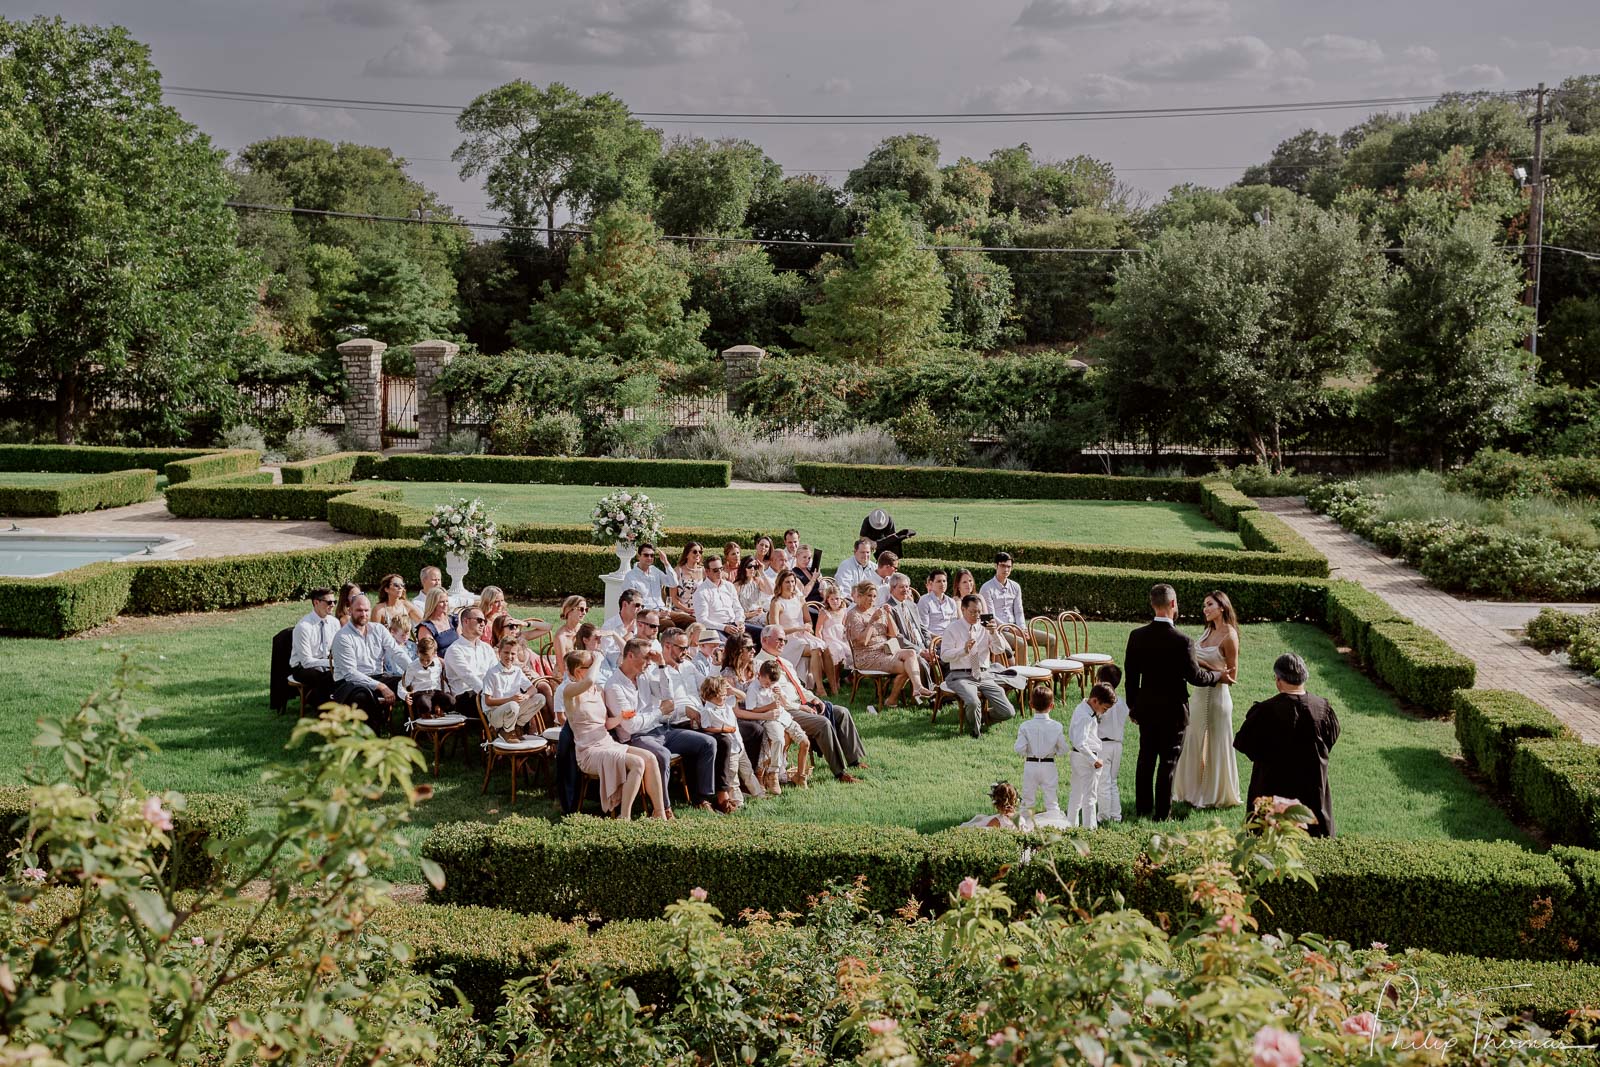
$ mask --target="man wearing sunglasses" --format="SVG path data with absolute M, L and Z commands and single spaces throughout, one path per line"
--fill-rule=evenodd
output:
M 727 636 L 743 632 L 745 612 L 733 583 L 726 580 L 723 561 L 713 558 L 705 563 L 706 580 L 700 584 L 695 593 L 694 602 L 696 620 L 707 630 Z
M 294 628 L 290 664 L 290 676 L 305 688 L 307 706 L 316 710 L 329 700 L 334 686 L 331 657 L 333 640 L 340 627 L 334 613 L 336 598 L 334 591 L 324 586 L 310 592 L 311 610 L 298 621 Z

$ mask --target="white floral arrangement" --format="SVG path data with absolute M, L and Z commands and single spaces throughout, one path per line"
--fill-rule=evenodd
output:
M 428 520 L 422 539 L 424 547 L 465 557 L 495 558 L 498 554 L 498 536 L 495 524 L 488 516 L 482 501 L 478 499 L 459 498 L 452 502 L 436 506 Z
M 593 509 L 593 539 L 600 544 L 621 544 L 635 546 L 642 542 L 658 542 L 661 538 L 661 512 L 659 506 L 643 494 L 618 491 L 601 499 Z

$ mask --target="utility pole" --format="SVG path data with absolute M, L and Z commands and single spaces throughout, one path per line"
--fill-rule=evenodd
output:
M 1534 321 L 1527 340 L 1527 349 L 1537 357 L 1539 299 L 1540 291 L 1544 189 L 1542 174 L 1544 121 L 1546 90 L 1545 82 L 1538 85 L 1534 120 L 1534 150 L 1531 172 L 1532 185 L 1530 206 L 1529 233 L 1530 238 L 1527 291 L 1525 300 L 1534 310 Z

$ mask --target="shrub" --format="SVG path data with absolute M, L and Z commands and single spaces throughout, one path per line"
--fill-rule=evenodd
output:
M 1199 501 L 1200 482 L 1190 479 L 1144 478 L 983 470 L 966 468 L 904 467 L 806 463 L 796 463 L 796 472 L 803 489 L 810 494 L 879 497 L 912 497 L 1074 499 Z
M 1600 496 L 1600 459 L 1566 456 L 1544 459 L 1498 450 L 1484 450 L 1475 455 L 1469 463 L 1448 477 L 1446 483 L 1452 488 L 1491 500 L 1508 499 L 1527 499 L 1551 495 L 1575 499 L 1592 499 Z
M 42 578 L 0 577 L 0 632 L 29 636 L 56 637 L 79 632 L 100 625 L 121 613 L 126 605 L 133 575 L 130 564 L 97 563 Z
M 260 430 L 249 424 L 241 423 L 225 429 L 219 439 L 220 447 L 226 450 L 245 450 L 263 452 L 266 448 L 266 442 Z
M 258 471 L 262 457 L 259 452 L 252 450 L 234 450 L 222 452 L 213 452 L 192 458 L 173 461 L 166 464 L 164 472 L 170 486 L 192 480 L 207 479 Z
M 254 604 L 300 599 L 315 586 L 336 587 L 361 571 L 372 543 L 353 541 L 334 545 L 276 553 L 181 560 L 160 560 L 127 565 L 134 571 L 126 609 L 129 613 L 159 615 L 223 610 Z
M 251 518 L 320 521 L 326 518 L 328 500 L 349 494 L 349 485 L 293 484 L 274 485 L 240 483 L 229 478 L 198 482 L 193 482 L 169 488 L 166 495 L 167 510 L 174 516 L 188 518 Z M 399 490 L 371 487 L 361 491 L 366 496 L 373 499 L 399 499 Z
M 941 538 L 921 535 L 904 543 L 903 558 L 936 558 L 950 560 L 991 561 L 998 550 L 1009 551 L 1018 563 L 1064 566 L 1085 566 L 1147 570 L 1197 571 L 1219 573 L 1327 577 L 1327 561 L 1319 554 L 1303 556 L 1266 551 L 1233 551 L 1222 549 L 1154 549 L 1066 543 Z M 718 539 L 700 537 L 702 541 Z
M 1278 516 L 1260 511 L 1247 511 L 1238 513 L 1238 532 L 1242 543 L 1246 549 L 1274 553 L 1304 561 L 1320 561 L 1325 569 L 1326 560 L 1309 541 L 1302 537 Z
M 1568 737 L 1547 737 L 1521 740 L 1514 749 L 1511 767 L 1511 789 L 1518 806 L 1556 842 L 1592 848 L 1600 844 L 1600 750 Z
M 1253 497 L 1302 496 L 1325 480 L 1319 475 L 1296 475 L 1292 467 L 1275 472 L 1266 464 L 1256 463 L 1236 466 L 1224 472 L 1226 479 L 1240 492 Z
M 377 539 L 421 538 L 430 512 L 400 502 L 394 495 L 362 489 L 329 498 L 325 506 L 326 519 L 335 529 Z
M 1475 664 L 1471 659 L 1456 652 L 1430 630 L 1413 624 L 1396 622 L 1379 622 L 1370 627 L 1371 668 L 1401 697 L 1439 715 L 1448 714 L 1455 690 L 1472 688 L 1475 680 Z
M 339 452 L 320 457 L 282 464 L 280 472 L 283 484 L 336 484 L 347 483 L 357 476 L 357 467 L 362 463 L 381 462 L 381 454 L 366 452 Z
M 957 430 L 949 420 L 935 415 L 924 395 L 918 395 L 905 410 L 890 422 L 890 431 L 902 452 L 913 459 L 920 460 L 927 459 L 939 466 L 948 467 L 959 466 L 970 452 L 965 432 Z
M 156 472 L 152 470 L 127 470 L 100 474 L 78 475 L 57 483 L 23 486 L 0 485 L 0 514 L 12 516 L 59 516 L 139 503 L 153 498 L 156 491 Z
M 1359 660 L 1370 664 L 1372 660 L 1371 630 L 1374 625 L 1385 622 L 1409 624 L 1412 620 L 1398 612 L 1379 596 L 1357 583 L 1338 579 L 1329 585 L 1326 616 L 1328 625 L 1343 638 Z
M 334 437 L 317 428 L 308 427 L 290 431 L 285 437 L 283 453 L 290 462 L 294 462 L 326 456 L 339 451 L 339 443 Z
M 491 423 L 490 452 L 497 455 L 518 456 L 575 456 L 583 454 L 584 428 L 578 416 L 569 411 L 544 412 L 518 395 L 497 406 Z
M 1570 733 L 1548 709 L 1520 693 L 1494 690 L 1460 689 L 1455 692 L 1453 702 L 1455 734 L 1464 755 L 1501 790 L 1511 787 L 1511 768 L 1516 747 L 1521 738 L 1570 738 Z
M 732 465 L 733 477 L 758 482 L 795 482 L 797 461 L 857 464 L 903 464 L 907 459 L 888 432 L 880 427 L 847 428 L 821 438 L 772 432 L 767 425 L 747 416 L 725 415 L 709 419 L 705 426 L 666 438 L 656 446 L 656 454 L 667 458 L 728 460 Z
M 449 433 L 436 440 L 425 450 L 431 454 L 454 455 L 473 455 L 484 451 L 480 435 L 474 430 L 457 430 Z
M 413 453 L 393 456 L 371 465 L 370 474 L 358 466 L 357 477 L 370 476 L 391 480 L 410 481 L 524 483 L 698 488 L 705 487 L 728 487 L 732 477 L 729 463 L 668 460 L 636 460 L 510 456 L 442 456 Z
M 162 470 L 170 462 L 195 458 L 217 450 L 211 449 L 156 448 L 130 448 L 74 445 L 18 445 L 0 445 L 0 470 L 17 471 L 77 473 L 101 473 L 144 468 Z
M 1571 548 L 1549 538 L 1522 536 L 1497 529 L 1480 527 L 1451 531 L 1423 549 L 1419 568 L 1427 579 L 1442 589 L 1510 598 L 1520 596 L 1542 599 L 1580 599 L 1600 592 L 1600 553 Z
M 1594 612 L 1584 616 L 1555 608 L 1545 607 L 1528 624 L 1525 631 L 1526 641 L 1544 654 L 1565 649 L 1583 626 L 1588 618 L 1594 618 Z
M 1238 530 L 1239 514 L 1257 510 L 1258 506 L 1243 493 L 1225 481 L 1213 478 L 1202 480 L 1199 484 L 1198 499 L 1202 512 L 1226 530 Z

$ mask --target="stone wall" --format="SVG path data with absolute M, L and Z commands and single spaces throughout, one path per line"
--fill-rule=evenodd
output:
M 459 351 L 459 344 L 440 340 L 428 340 L 412 345 L 411 350 L 416 366 L 416 394 L 419 447 L 425 451 L 449 434 L 449 405 L 444 395 L 437 388 L 437 379 Z
M 344 405 L 346 434 L 353 449 L 363 451 L 380 451 L 382 446 L 383 417 L 382 404 L 382 356 L 388 345 L 383 342 L 359 337 L 336 346 L 343 364 L 346 381 L 346 391 Z

